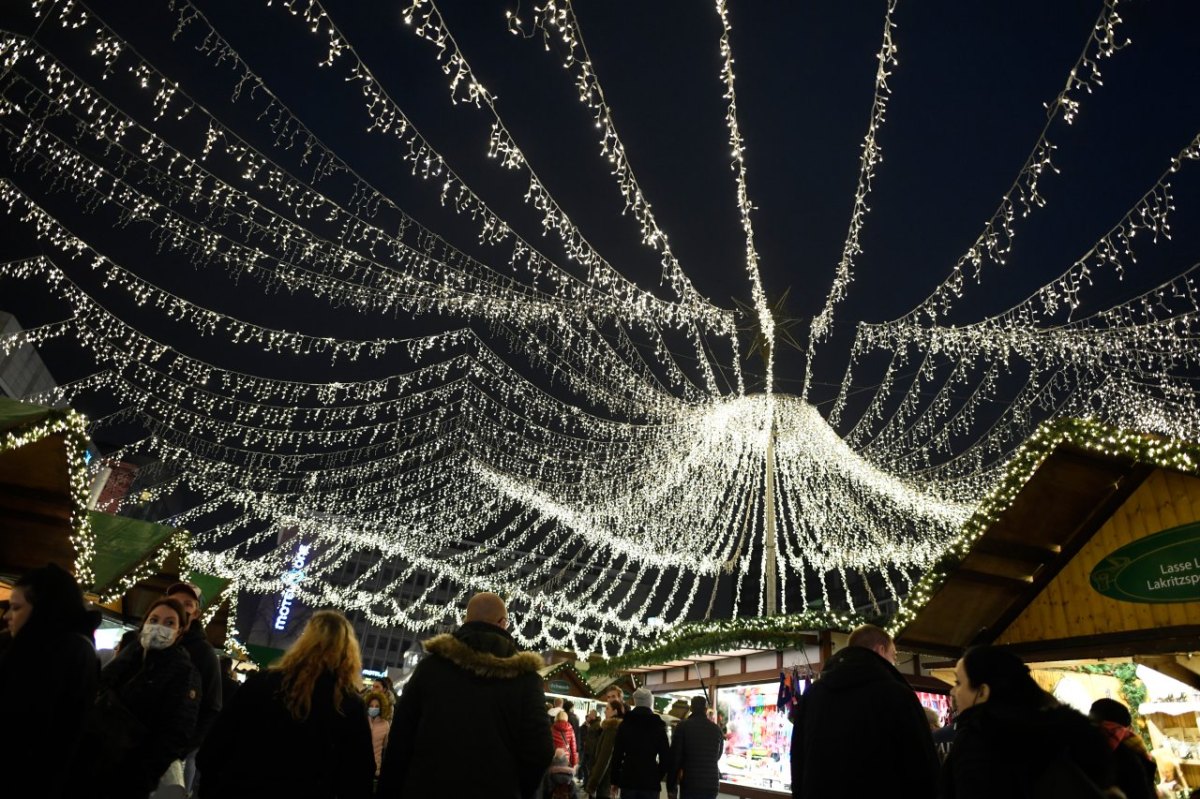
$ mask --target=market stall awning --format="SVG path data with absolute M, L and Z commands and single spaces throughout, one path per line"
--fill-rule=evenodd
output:
M 92 511 L 89 515 L 96 542 L 96 552 L 92 567 L 96 578 L 92 589 L 101 596 L 115 587 L 122 578 L 134 574 L 138 568 L 153 559 L 162 557 L 160 550 L 169 544 L 171 538 L 177 531 L 171 527 L 143 520 Z
M 1088 581 L 1092 568 L 1122 545 L 1173 526 L 1200 520 L 1200 482 L 1192 474 L 1200 463 L 1200 447 L 1114 430 L 1089 423 L 1073 421 L 1046 427 L 1020 453 L 1003 485 L 967 525 L 961 540 L 915 589 L 897 621 L 897 644 L 904 649 L 955 656 L 974 643 L 1004 643 L 1031 659 L 1119 656 L 1178 650 L 1182 639 L 1190 638 L 1192 649 L 1200 629 L 1200 603 L 1176 603 L 1175 607 L 1140 605 L 1105 597 Z
M 251 660 L 262 668 L 266 668 L 282 656 L 286 650 L 254 644 L 244 644 L 245 648 L 249 655 Z
M 228 580 L 205 574 L 180 571 L 185 552 L 175 549 L 160 551 L 160 558 L 151 572 L 143 576 L 122 595 L 122 611 L 128 615 L 141 617 L 150 603 L 163 594 L 170 585 L 182 579 L 195 583 L 202 589 L 202 611 L 221 603 L 221 595 L 229 584 Z M 218 636 L 210 629 L 209 641 L 220 649 L 224 644 L 224 633 Z M 227 615 L 221 619 L 223 625 L 227 623 Z
M 87 481 L 84 454 L 86 447 L 82 417 L 72 411 L 57 410 L 0 397 L 0 573 L 15 575 L 52 562 L 72 572 L 90 570 L 90 533 L 85 512 Z

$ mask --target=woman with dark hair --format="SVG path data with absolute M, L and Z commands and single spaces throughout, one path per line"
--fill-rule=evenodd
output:
M 4 745 L 4 784 L 12 786 L 37 786 L 37 795 L 52 798 L 82 795 L 83 783 L 79 780 L 83 722 L 94 701 L 99 675 L 99 665 L 92 636 L 100 620 L 100 613 L 86 610 L 82 592 L 72 575 L 52 564 L 28 573 L 14 584 L 5 617 L 11 641 L 0 658 L 0 716 L 8 730 Z M 38 690 L 37 685 L 52 685 L 52 691 Z
M 956 664 L 956 682 L 952 690 L 958 711 L 956 738 L 943 767 L 941 797 L 947 799 L 1011 799 L 1018 796 L 1033 799 L 1089 799 L 1106 795 L 1104 791 L 1111 783 L 1103 740 L 1082 714 L 1059 703 L 1036 683 L 1026 665 L 1014 653 L 997 646 L 982 646 L 969 649 Z
M 619 700 L 609 700 L 605 706 L 605 719 L 601 725 L 601 732 L 595 755 L 586 785 L 586 791 L 589 796 L 598 796 L 605 799 L 609 796 L 611 783 L 611 763 L 617 730 L 625 714 L 624 704 Z
M 186 756 L 199 711 L 200 677 L 186 650 L 177 645 L 190 620 L 178 601 L 164 597 L 153 602 L 146 612 L 136 641 L 124 646 L 101 674 L 102 694 L 89 723 L 89 732 L 101 747 L 92 763 L 95 794 L 106 797 L 147 797 L 156 788 L 172 763 Z
M 366 705 L 358 694 L 362 668 L 360 649 L 352 626 L 342 614 L 325 609 L 314 613 L 297 642 L 268 670 L 250 676 L 224 710 L 199 751 L 200 797 L 282 796 L 291 799 L 366 799 L 372 795 L 375 761 Z

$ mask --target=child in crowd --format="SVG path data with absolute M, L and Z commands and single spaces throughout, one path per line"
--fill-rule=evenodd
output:
M 547 778 L 549 786 L 548 795 L 551 799 L 573 799 L 577 796 L 574 781 L 574 770 L 569 763 L 569 757 L 565 750 L 560 748 L 555 750 L 553 760 Z

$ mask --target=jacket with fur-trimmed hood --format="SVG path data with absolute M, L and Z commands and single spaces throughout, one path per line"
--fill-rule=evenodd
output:
M 538 671 L 544 664 L 540 654 L 519 651 L 507 630 L 482 622 L 467 622 L 452 634 L 439 635 L 423 643 L 429 655 L 418 664 L 397 702 L 376 795 L 388 799 L 420 799 L 431 796 L 489 797 L 523 799 L 534 794 L 553 757 L 551 734 L 544 707 L 543 683 Z

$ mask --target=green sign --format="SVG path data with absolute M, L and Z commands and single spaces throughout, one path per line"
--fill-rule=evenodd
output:
M 557 679 L 549 680 L 549 693 L 570 694 L 572 691 L 572 687 L 571 683 L 565 680 Z
M 1146 603 L 1187 602 L 1200 600 L 1200 523 L 1192 523 L 1156 533 L 1121 547 L 1102 560 L 1093 570 L 1090 576 L 1092 587 L 1101 594 L 1120 601 Z

